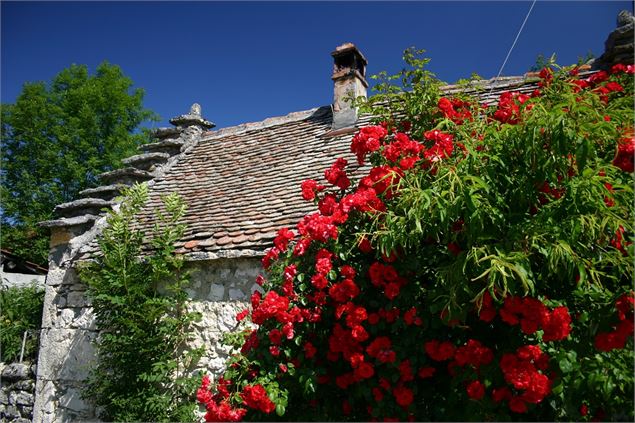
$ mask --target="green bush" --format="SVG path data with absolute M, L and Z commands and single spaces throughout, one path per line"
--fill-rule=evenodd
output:
M 397 75 L 380 74 L 379 94 L 361 106 L 377 119 L 374 125 L 361 128 L 350 142 L 357 164 L 338 158 L 320 180 L 305 180 L 301 187 L 303 199 L 316 202 L 317 211 L 302 218 L 294 231 L 283 227 L 262 262 L 268 276 L 257 279 L 263 288 L 252 295 L 251 306 L 236 317 L 256 325 L 233 337 L 241 352 L 232 357 L 222 378 L 204 378 L 198 393 L 198 401 L 206 406 L 206 421 L 251 420 L 336 421 L 633 421 L 634 304 L 633 281 L 633 183 L 635 139 L 633 128 L 633 64 L 582 76 L 576 68 L 542 69 L 534 93 L 503 92 L 494 103 L 460 93 L 445 93 L 414 50 L 404 55 L 409 68 Z
M 102 255 L 93 262 L 80 268 L 81 279 L 88 284 L 87 295 L 91 298 L 100 335 L 96 343 L 98 360 L 89 377 L 84 395 L 102 410 L 100 417 L 107 421 L 191 421 L 195 419 L 192 399 L 197 379 L 188 376 L 188 370 L 200 357 L 201 349 L 181 353 L 188 338 L 189 324 L 199 316 L 188 312 L 185 303 L 187 296 L 182 287 L 188 283 L 188 274 L 182 269 L 183 259 L 173 254 L 173 245 L 181 236 L 185 228 L 179 221 L 185 212 L 185 207 L 179 196 L 171 195 L 164 198 L 165 214 L 158 213 L 152 239 L 152 250 L 143 256 L 143 233 L 134 227 L 135 215 L 147 200 L 147 185 L 135 185 L 124 193 L 126 197 L 118 213 L 111 210 L 108 220 L 108 226 L 103 232 L 99 242 Z
M 23 358 L 28 360 L 37 358 L 39 331 L 41 325 L 44 291 L 36 285 L 24 287 L 13 287 L 0 290 L 0 360 L 6 362 L 13 362 L 19 359 L 24 332 L 28 331 Z

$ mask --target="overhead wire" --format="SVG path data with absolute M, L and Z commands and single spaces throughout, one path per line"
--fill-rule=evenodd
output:
M 533 1 L 516 36 L 502 64 L 500 68 L 496 77 L 495 77 L 489 92 L 488 95 L 490 94 L 494 87 L 494 85 L 500 76 L 514 48 L 521 34 L 530 15 L 532 11 L 537 0 L 533 0 Z

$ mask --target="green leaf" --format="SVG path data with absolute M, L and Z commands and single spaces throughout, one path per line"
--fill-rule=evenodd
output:
M 570 361 L 569 361 L 565 358 L 563 358 L 558 361 L 560 369 L 565 373 L 568 373 L 572 371 L 573 369 L 573 367 Z
M 277 404 L 275 408 L 275 411 L 277 415 L 281 417 L 285 414 L 286 410 L 285 406 L 284 406 L 281 404 Z
M 585 138 L 578 140 L 578 148 L 576 151 L 576 161 L 579 174 L 584 171 L 586 164 L 590 151 L 590 142 L 588 138 Z

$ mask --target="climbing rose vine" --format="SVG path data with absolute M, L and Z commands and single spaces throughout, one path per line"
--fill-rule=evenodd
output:
M 581 74 L 577 68 L 543 69 L 533 92 L 503 92 L 495 103 L 482 104 L 467 95 L 471 83 L 446 95 L 415 53 L 407 50 L 405 58 L 412 69 L 404 73 L 399 89 L 390 83 L 395 79 L 380 74 L 379 94 L 359 107 L 377 117 L 376 124 L 359 129 L 351 141 L 352 159 L 338 158 L 324 173 L 324 180 L 306 180 L 301 187 L 302 198 L 316 203 L 317 211 L 304 217 L 294 229 L 282 228 L 262 261 L 267 273 L 256 281 L 263 288 L 252 294 L 250 307 L 236 317 L 246 328 L 233 336 L 239 350 L 229 361 L 226 373 L 212 384 L 206 375 L 198 392 L 198 401 L 206 407 L 206 421 L 260 420 L 462 421 L 520 420 L 633 420 L 633 180 L 635 139 L 632 126 L 633 66 L 618 65 L 607 71 Z

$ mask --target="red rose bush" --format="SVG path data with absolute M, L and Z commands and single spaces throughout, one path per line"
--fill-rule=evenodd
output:
M 342 157 L 325 170 L 323 180 L 306 180 L 301 187 L 301 197 L 316 204 L 316 211 L 303 218 L 294 229 L 282 228 L 262 261 L 267 274 L 257 280 L 262 289 L 253 294 L 250 307 L 237 317 L 253 324 L 234 336 L 240 351 L 229 360 L 226 373 L 213 384 L 205 376 L 196 399 L 207 408 L 206 421 L 266 420 L 447 421 L 633 419 L 633 195 L 632 66 L 617 66 L 607 72 L 581 74 L 575 69 L 544 69 L 533 93 L 503 92 L 494 104 L 481 104 L 465 95 L 444 95 L 432 75 L 421 67 L 427 62 L 408 52 L 405 59 L 416 68 L 406 72 L 399 94 L 386 82 L 379 84 L 380 94 L 360 106 L 377 117 L 377 124 L 359 129 L 351 141 L 352 162 Z

